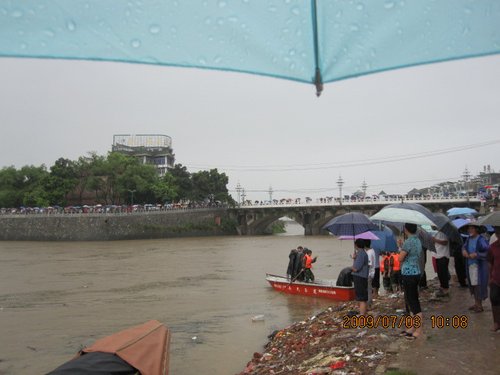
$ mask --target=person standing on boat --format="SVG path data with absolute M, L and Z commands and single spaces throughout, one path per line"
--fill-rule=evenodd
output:
M 356 299 L 359 303 L 359 310 L 360 315 L 365 315 L 367 311 L 368 291 L 368 256 L 364 248 L 365 244 L 364 239 L 355 239 L 355 251 L 352 257 L 354 260 L 352 268 L 352 273 L 355 291 Z
M 303 281 L 304 279 L 303 263 L 304 253 L 304 249 L 302 246 L 298 246 L 294 264 L 295 278 L 298 281 Z
M 313 258 L 312 255 L 312 251 L 308 249 L 304 249 L 304 281 L 307 282 L 314 282 L 314 275 L 312 271 L 312 263 L 316 262 L 317 257 Z
M 297 249 L 292 249 L 290 252 L 289 257 L 289 261 L 287 269 L 287 277 L 293 281 L 295 279 L 296 275 L 295 267 L 295 263 L 297 255 Z

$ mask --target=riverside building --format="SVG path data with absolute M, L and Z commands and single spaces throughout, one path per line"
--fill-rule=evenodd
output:
M 151 164 L 156 166 L 159 176 L 163 176 L 169 168 L 173 168 L 175 161 L 175 156 L 172 147 L 172 140 L 170 136 L 159 134 L 118 134 L 113 136 L 112 151 L 121 153 L 138 158 L 143 164 Z

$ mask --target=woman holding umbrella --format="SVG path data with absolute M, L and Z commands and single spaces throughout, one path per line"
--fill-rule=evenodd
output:
M 489 245 L 485 238 L 479 234 L 479 225 L 473 222 L 468 224 L 468 230 L 469 236 L 464 245 L 462 253 L 467 262 L 467 266 L 466 270 L 471 293 L 474 296 L 475 304 L 468 309 L 478 313 L 483 311 L 482 302 L 487 298 L 488 276 L 488 268 L 486 260 L 489 248 Z
M 399 259 L 401 263 L 401 268 L 402 282 L 404 291 L 405 301 L 411 313 L 415 317 L 419 317 L 420 319 L 413 319 L 413 326 L 408 328 L 403 333 L 407 339 L 415 339 L 423 334 L 422 326 L 423 322 L 423 316 L 419 300 L 418 288 L 421 275 L 420 262 L 420 258 L 422 254 L 422 244 L 417 235 L 417 224 L 405 223 L 404 230 L 407 238 L 403 244 L 399 255 Z

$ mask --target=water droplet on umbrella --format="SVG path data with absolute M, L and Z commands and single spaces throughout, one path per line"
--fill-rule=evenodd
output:
M 152 24 L 151 26 L 150 24 L 149 30 L 151 34 L 158 34 L 161 30 L 160 26 L 156 24 Z
M 350 26 L 350 30 L 354 32 L 360 31 L 359 30 L 359 25 L 355 24 L 351 24 Z
M 465 26 L 462 30 L 462 35 L 466 35 L 469 34 L 470 30 L 471 29 L 467 26 Z
M 238 22 L 238 17 L 234 15 L 233 15 L 229 17 L 228 16 L 228 21 L 235 23 Z
M 269 12 L 275 12 L 277 11 L 277 7 L 273 5 L 270 5 L 268 8 Z
M 74 21 L 70 20 L 69 19 L 66 23 L 66 28 L 70 31 L 75 31 L 76 29 L 76 25 Z
M 290 56 L 294 56 L 296 54 L 296 50 L 294 49 L 290 49 L 289 52 L 288 52 Z
M 360 11 L 363 11 L 364 9 L 364 4 L 360 3 L 359 2 L 356 6 L 356 9 Z
M 208 64 L 207 63 L 206 59 L 202 57 L 198 59 L 199 63 L 199 64 L 204 65 Z
M 218 64 L 219 63 L 222 61 L 222 57 L 218 55 L 214 57 L 214 62 Z
M 472 13 L 472 9 L 468 7 L 465 7 L 464 9 L 464 13 L 469 14 L 471 14 Z
M 385 1 L 384 6 L 385 9 L 390 9 L 394 8 L 395 4 L 394 1 Z
M 299 7 L 296 7 L 296 6 L 292 8 L 291 11 L 294 15 L 300 15 L 300 11 Z
M 27 44 L 25 43 L 21 43 L 20 48 L 24 50 L 25 49 L 27 48 Z
M 218 2 L 218 6 L 219 8 L 223 8 L 227 6 L 227 2 L 222 0 Z
M 137 39 L 132 39 L 130 43 L 133 48 L 139 48 L 141 45 L 141 41 Z
M 18 18 L 22 17 L 24 13 L 20 10 L 15 10 L 11 12 L 11 16 L 14 18 Z
M 54 31 L 53 31 L 49 29 L 48 29 L 44 31 L 44 34 L 48 36 L 49 37 L 53 38 L 55 35 Z

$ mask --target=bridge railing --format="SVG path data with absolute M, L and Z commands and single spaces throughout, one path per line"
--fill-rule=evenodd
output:
M 395 203 L 407 202 L 408 203 L 431 204 L 447 203 L 468 205 L 470 203 L 480 203 L 482 200 L 476 197 L 472 198 L 462 197 L 434 197 L 416 198 L 412 197 L 406 198 L 402 198 L 390 197 L 392 198 L 372 199 L 374 198 L 356 199 L 336 199 L 320 201 L 310 201 L 306 202 L 298 201 L 272 203 L 268 202 L 248 203 L 243 204 L 237 207 L 241 209 L 264 208 L 307 207 L 326 207 L 357 206 L 374 206 L 372 205 L 383 206 Z

